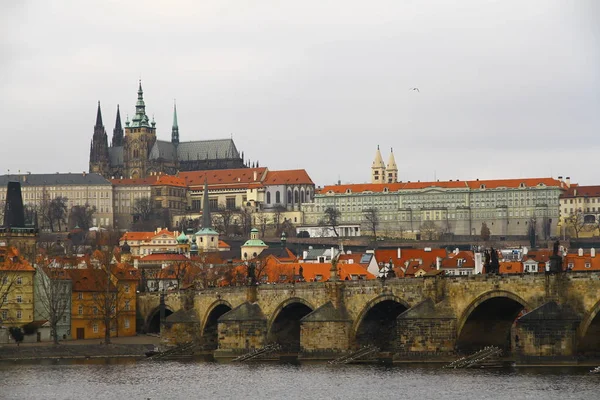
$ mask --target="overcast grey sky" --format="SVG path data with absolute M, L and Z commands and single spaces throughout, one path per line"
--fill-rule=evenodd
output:
M 97 100 L 101 101 L 106 131 L 111 137 L 117 103 L 124 117 L 134 113 L 138 78 L 142 78 L 148 116 L 155 116 L 159 138 L 170 139 L 173 98 L 177 99 L 181 141 L 233 137 L 240 152 L 272 169 L 306 168 L 317 185 L 368 181 L 376 146 L 380 144 L 385 162 L 393 146 L 401 180 L 513 178 L 562 175 L 582 184 L 600 184 L 599 168 L 600 144 L 600 1 L 590 0 L 501 0 L 286 1 L 282 0 L 98 1 L 0 1 L 0 117 L 2 133 L 1 171 L 72 172 L 87 170 Z

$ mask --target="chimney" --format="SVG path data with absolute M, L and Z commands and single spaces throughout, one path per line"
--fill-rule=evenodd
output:
M 442 261 L 441 257 L 437 256 L 439 257 L 436 257 L 436 270 L 440 270 L 441 264 L 441 259 Z
M 578 250 L 578 256 L 582 257 L 583 255 L 583 250 L 584 249 L 580 248 Z
M 397 258 L 400 259 L 401 257 L 401 248 L 398 247 L 397 250 Z
M 477 274 L 481 274 L 483 271 L 483 259 L 481 251 L 474 254 L 475 258 L 475 269 L 474 273 Z
M 590 255 L 593 259 L 595 256 L 595 248 L 591 248 L 590 251 Z
M 571 184 L 570 179 L 570 177 L 566 177 L 565 180 L 567 187 L 568 188 L 570 188 Z
M 82 174 L 84 178 L 86 175 L 86 171 L 82 171 L 84 172 Z
M 253 171 L 253 181 L 255 181 L 256 183 L 257 179 L 257 171 L 255 171 L 257 170 Z
M 138 258 L 134 259 L 134 268 L 138 269 L 138 259 L 136 259 Z
M 301 259 L 305 260 L 306 260 L 306 259 L 308 255 L 308 251 L 306 250 L 304 250 L 303 253 L 303 258 Z
M 459 253 L 459 249 L 457 248 L 455 248 L 454 253 L 455 255 Z

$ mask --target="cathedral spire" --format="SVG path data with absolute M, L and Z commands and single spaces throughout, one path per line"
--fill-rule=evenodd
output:
M 177 113 L 176 104 L 174 100 L 173 124 L 172 129 L 172 143 L 177 144 L 179 143 L 179 133 L 178 126 Z
M 123 131 L 122 127 L 120 114 L 119 105 L 117 105 L 117 109 L 115 127 L 113 131 L 112 143 L 110 144 L 114 147 L 115 146 L 123 146 Z
M 98 101 L 97 114 L 96 122 L 95 127 L 98 128 L 103 126 L 102 117 L 101 112 L 100 101 Z
M 143 97 L 143 92 L 142 85 L 140 80 L 137 94 L 136 111 L 135 115 L 132 119 L 132 127 L 150 127 L 148 118 L 146 114 L 145 107 L 145 103 Z

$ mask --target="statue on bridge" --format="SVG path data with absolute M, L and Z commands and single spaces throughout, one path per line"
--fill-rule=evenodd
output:
M 485 251 L 484 255 L 485 259 L 484 264 L 486 274 L 499 274 L 499 263 L 497 251 L 493 248 L 489 248 L 491 249 Z

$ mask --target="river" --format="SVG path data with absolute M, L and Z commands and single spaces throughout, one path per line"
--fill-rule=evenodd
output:
M 21 400 L 50 399 L 123 399 L 131 400 L 186 399 L 416 399 L 491 399 L 498 400 L 543 399 L 600 399 L 600 375 L 588 374 L 590 367 L 554 367 L 542 368 L 526 367 L 496 370 L 446 370 L 437 365 L 373 366 L 369 365 L 330 366 L 326 364 L 291 365 L 268 363 L 246 364 L 223 364 L 187 361 L 157 361 L 153 362 L 122 359 L 101 360 L 71 360 L 31 363 L 0 363 L 0 398 Z

